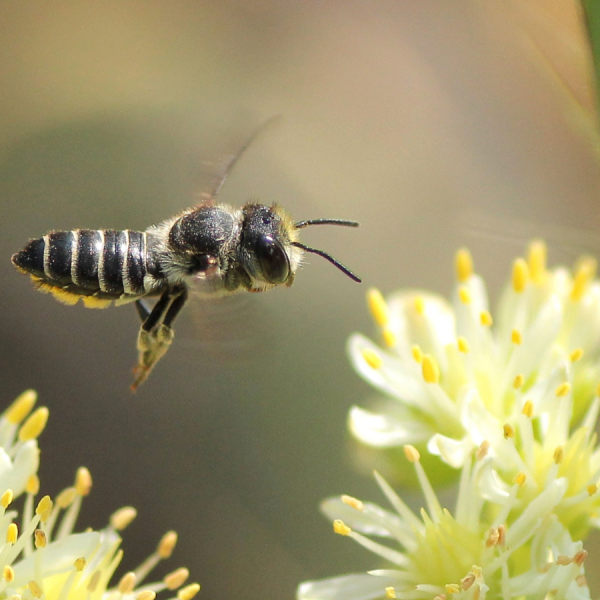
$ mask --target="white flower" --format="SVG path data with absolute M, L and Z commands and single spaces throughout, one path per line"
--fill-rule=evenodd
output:
M 522 504 L 523 488 L 521 482 L 514 483 L 501 505 L 482 498 L 478 491 L 492 464 L 491 458 L 483 452 L 465 462 L 462 469 L 456 507 L 453 515 L 442 507 L 419 461 L 419 454 L 413 446 L 406 446 L 406 455 L 414 464 L 426 503 L 419 516 L 412 512 L 380 476 L 375 477 L 395 512 L 346 496 L 325 501 L 321 509 L 334 521 L 334 532 L 351 538 L 389 563 L 390 567 L 363 573 L 304 583 L 298 589 L 297 600 L 358 600 L 400 598 L 405 600 L 436 599 L 472 600 L 547 597 L 584 600 L 590 597 L 583 571 L 583 563 L 587 555 L 581 542 L 575 542 L 553 512 L 566 492 L 567 482 L 563 477 L 550 481 L 544 490 L 524 508 L 514 510 Z M 377 541 L 375 537 L 384 538 L 388 543 Z
M 45 427 L 49 409 L 41 407 L 31 413 L 37 398 L 35 392 L 29 391 L 21 395 L 0 417 L 0 570 L 0 598 L 31 600 L 42 598 L 50 600 L 153 600 L 158 592 L 168 590 L 180 600 L 191 600 L 199 589 L 198 583 L 181 588 L 189 574 L 187 569 L 178 569 L 159 582 L 140 585 L 153 567 L 161 560 L 170 556 L 178 539 L 174 531 L 165 534 L 154 553 L 135 570 L 124 575 L 114 588 L 110 588 L 110 580 L 122 557 L 120 532 L 136 515 L 135 509 L 127 506 L 113 514 L 107 527 L 101 530 L 73 533 L 82 500 L 90 491 L 92 483 L 88 470 L 82 467 L 78 470 L 74 486 L 64 490 L 52 501 L 48 495 L 35 502 L 40 485 L 37 473 L 39 458 L 37 439 Z M 21 515 L 13 507 L 13 500 L 25 494 Z

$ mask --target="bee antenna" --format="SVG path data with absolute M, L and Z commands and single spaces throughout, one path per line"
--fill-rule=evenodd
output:
M 363 281 L 359 278 L 346 267 L 339 262 L 329 254 L 321 250 L 309 247 L 299 242 L 291 242 L 291 245 L 298 247 L 307 252 L 316 254 L 326 259 L 349 277 L 354 281 L 360 283 Z M 357 224 L 350 226 L 356 226 Z M 351 222 L 345 222 L 348 223 L 353 223 Z
M 353 227 L 358 227 L 359 223 L 355 221 L 338 219 L 314 219 L 312 220 L 308 220 L 297 222 L 295 225 L 295 229 L 301 229 L 311 225 L 318 225 L 325 224 L 342 226 Z
M 250 137 L 234 155 L 226 165 L 221 176 L 221 177 L 209 195 L 210 199 L 215 200 L 221 189 L 229 176 L 244 153 L 263 132 L 269 127 L 281 119 L 281 115 L 275 115 L 262 123 Z

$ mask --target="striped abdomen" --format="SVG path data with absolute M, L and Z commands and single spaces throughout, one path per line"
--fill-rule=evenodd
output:
M 20 270 L 31 275 L 35 285 L 42 291 L 52 293 L 59 300 L 67 304 L 75 304 L 81 297 L 86 307 L 104 308 L 114 300 L 118 303 L 127 302 L 156 291 L 158 270 L 155 261 L 148 258 L 147 233 L 125 230 L 94 230 L 79 229 L 71 231 L 53 231 L 41 238 L 30 241 L 24 249 L 12 256 L 12 263 Z

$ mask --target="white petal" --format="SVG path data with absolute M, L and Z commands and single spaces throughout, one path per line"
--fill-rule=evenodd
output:
M 428 451 L 432 454 L 440 456 L 444 462 L 455 468 L 459 468 L 463 466 L 466 460 L 475 446 L 469 437 L 464 437 L 459 440 L 447 437 L 441 434 L 435 434 L 429 441 L 427 445 Z
M 304 582 L 299 587 L 297 593 L 297 600 L 373 600 L 385 597 L 385 588 L 393 584 L 395 580 L 390 578 L 374 576 L 366 574 L 352 574 L 339 577 L 317 581 Z
M 0 484 L 1 494 L 8 489 L 12 490 L 15 496 L 19 495 L 23 492 L 30 477 L 37 472 L 39 465 L 39 449 L 36 440 L 29 440 L 21 445 L 16 455 L 13 460 L 10 459 L 3 448 L 0 448 Z
M 348 426 L 353 435 L 360 441 L 368 445 L 378 447 L 390 447 L 408 444 L 415 444 L 425 441 L 431 435 L 431 431 L 427 428 L 423 422 L 417 421 L 400 420 L 384 414 L 373 413 L 355 406 L 351 408 L 348 418 Z

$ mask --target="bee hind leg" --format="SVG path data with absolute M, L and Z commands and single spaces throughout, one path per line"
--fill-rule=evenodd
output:
M 137 343 L 138 353 L 138 362 L 134 370 L 134 382 L 130 389 L 135 392 L 138 386 L 145 381 L 156 364 L 168 350 L 174 337 L 174 331 L 170 326 L 185 303 L 187 296 L 186 290 L 166 290 L 151 311 L 140 301 L 135 302 L 140 317 L 145 317 L 140 330 Z

